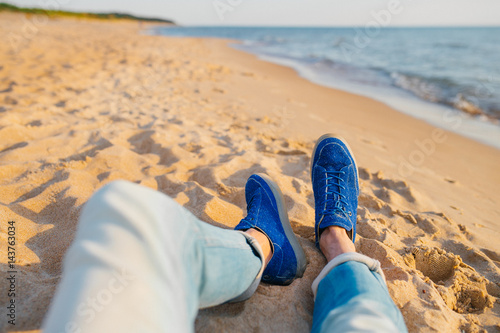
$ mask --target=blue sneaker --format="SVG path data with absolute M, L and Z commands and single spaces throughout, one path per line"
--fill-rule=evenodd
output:
M 355 160 L 351 150 L 347 143 L 341 138 L 330 134 L 326 134 L 319 138 L 313 151 L 311 167 L 311 174 L 315 203 L 315 225 L 316 245 L 319 249 L 319 239 L 322 231 L 329 226 L 338 226 L 344 228 L 353 242 L 355 241 L 356 229 L 356 220 L 359 190 L 358 172 Z
M 247 204 L 247 215 L 235 228 L 235 230 L 246 230 L 252 228 L 257 229 L 265 234 L 269 238 L 272 245 L 273 254 L 271 259 L 263 273 L 262 281 L 272 284 L 286 285 L 291 283 L 295 278 L 302 277 L 307 262 L 304 252 L 292 230 L 285 208 L 283 196 L 277 184 L 267 176 L 262 174 L 254 174 L 248 179 L 245 189 L 245 193 Z

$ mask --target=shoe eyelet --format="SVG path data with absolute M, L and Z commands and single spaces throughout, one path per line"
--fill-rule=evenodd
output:
M 348 212 L 349 216 L 352 216 L 352 212 L 350 211 Z

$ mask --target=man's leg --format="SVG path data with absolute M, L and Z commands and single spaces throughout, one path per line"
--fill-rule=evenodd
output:
M 322 233 L 319 241 L 321 250 L 329 262 L 313 283 L 313 292 L 315 296 L 315 303 L 312 332 L 406 332 L 407 330 L 401 313 L 392 300 L 388 292 L 379 262 L 361 254 L 355 252 L 355 247 L 343 228 L 333 226 L 326 228 Z
M 95 194 L 84 207 L 75 239 L 65 258 L 63 276 L 44 324 L 44 332 L 193 332 L 195 317 L 199 307 L 206 307 L 223 303 L 243 294 L 242 298 L 248 298 L 258 286 L 264 265 L 260 258 L 265 257 L 256 239 L 242 232 L 218 228 L 202 222 L 170 198 L 159 192 L 127 182 L 117 181 L 106 186 Z
M 358 171 L 354 157 L 350 148 L 344 140 L 331 134 L 325 134 L 317 142 L 312 156 L 311 175 L 315 200 L 315 227 L 316 243 L 329 262 L 313 283 L 312 287 L 315 298 L 315 308 L 313 318 L 313 332 L 407 332 L 402 315 L 391 299 L 386 286 L 384 276 L 378 261 L 355 252 L 354 242 L 356 235 L 356 215 L 358 203 L 359 189 Z

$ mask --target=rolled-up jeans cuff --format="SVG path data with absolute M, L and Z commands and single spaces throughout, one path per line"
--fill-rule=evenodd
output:
M 383 279 L 385 284 L 385 276 L 381 268 L 379 261 L 362 254 L 354 252 L 349 252 L 340 255 L 331 260 L 323 269 L 317 277 L 313 282 L 311 287 L 313 292 L 314 298 L 315 300 L 318 288 L 318 287 L 322 279 L 328 275 L 331 270 L 340 265 L 346 262 L 350 261 L 354 261 L 359 262 L 366 265 L 370 270 L 375 272 L 379 274 Z
M 247 242 L 253 249 L 257 254 L 261 260 L 262 264 L 260 269 L 257 275 L 254 280 L 251 284 L 243 293 L 229 301 L 231 303 L 240 302 L 244 301 L 248 299 L 253 295 L 257 288 L 261 280 L 265 266 L 265 258 L 261 247 L 257 240 L 248 234 L 242 231 L 237 231 L 240 233 L 246 238 Z

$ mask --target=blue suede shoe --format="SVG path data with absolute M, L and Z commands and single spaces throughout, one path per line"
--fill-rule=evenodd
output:
M 326 134 L 318 139 L 312 155 L 311 174 L 315 203 L 315 225 L 316 245 L 319 249 L 319 239 L 322 231 L 329 226 L 338 226 L 344 228 L 353 242 L 355 241 L 357 208 L 359 191 L 358 172 L 355 160 L 351 150 L 347 143 L 341 138 L 330 134 Z
M 257 229 L 265 234 L 269 238 L 272 245 L 273 256 L 264 271 L 262 281 L 273 284 L 286 285 L 291 283 L 295 278 L 302 277 L 307 262 L 304 252 L 292 230 L 285 208 L 283 196 L 278 186 L 268 176 L 261 174 L 254 174 L 248 179 L 245 189 L 245 193 L 247 204 L 247 215 L 235 228 L 235 230 L 246 230 L 252 228 Z

